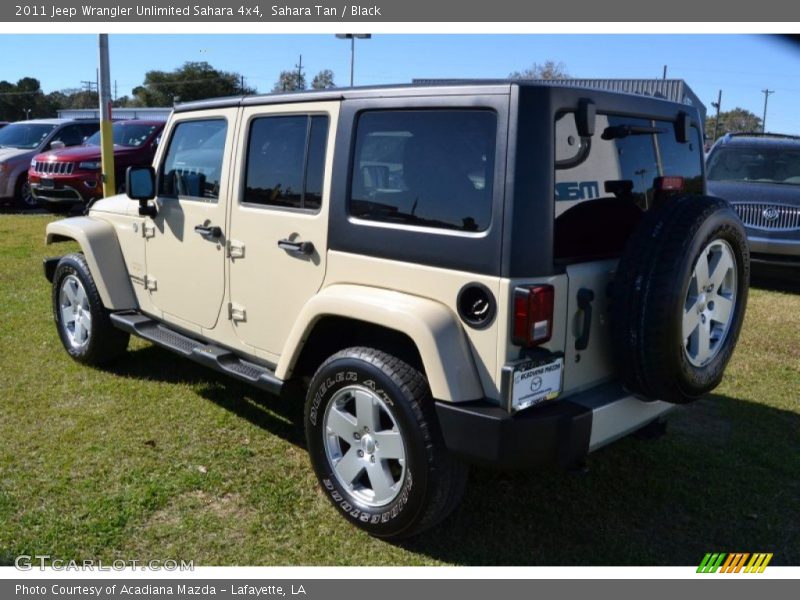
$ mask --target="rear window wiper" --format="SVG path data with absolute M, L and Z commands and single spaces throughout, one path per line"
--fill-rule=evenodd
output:
M 608 140 L 624 138 L 633 135 L 648 135 L 652 134 L 665 133 L 667 130 L 659 128 L 647 126 L 627 125 L 608 126 L 603 132 L 601 136 L 602 140 Z

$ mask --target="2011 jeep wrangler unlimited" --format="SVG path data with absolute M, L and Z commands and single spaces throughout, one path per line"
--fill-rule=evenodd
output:
M 96 202 L 86 216 L 49 223 L 46 243 L 75 239 L 83 252 L 45 260 L 57 329 L 66 351 L 80 362 L 99 365 L 121 357 L 131 333 L 276 394 L 291 380 L 306 383 L 305 429 L 311 462 L 325 493 L 344 517 L 376 537 L 410 537 L 440 521 L 455 507 L 465 487 L 468 461 L 518 469 L 541 463 L 580 464 L 589 452 L 653 422 L 673 406 L 696 398 L 719 384 L 740 332 L 748 294 L 749 258 L 743 224 L 725 201 L 705 196 L 701 121 L 695 108 L 659 99 L 560 86 L 478 83 L 467 85 L 369 88 L 211 100 L 177 106 L 152 166 L 128 171 L 127 193 Z

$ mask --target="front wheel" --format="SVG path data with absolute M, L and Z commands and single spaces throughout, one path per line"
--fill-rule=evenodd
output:
M 16 184 L 14 202 L 17 209 L 24 210 L 32 210 L 38 208 L 38 202 L 32 193 L 30 183 L 26 174 L 22 174 Z
M 375 536 L 385 538 L 403 538 L 417 534 L 443 520 L 458 504 L 466 483 L 467 467 L 449 454 L 441 437 L 427 383 L 421 373 L 398 358 L 375 349 L 359 347 L 346 349 L 329 358 L 314 375 L 307 396 L 305 416 L 306 435 L 311 461 L 323 491 L 346 519 Z
M 130 335 L 114 327 L 103 304 L 91 273 L 83 254 L 70 254 L 61 258 L 56 267 L 53 279 L 52 299 L 54 316 L 59 336 L 65 349 L 76 361 L 86 364 L 98 366 L 107 364 L 117 358 L 126 350 Z

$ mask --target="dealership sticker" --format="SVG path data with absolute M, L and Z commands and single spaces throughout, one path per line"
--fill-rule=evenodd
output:
M 535 405 L 547 400 L 555 399 L 561 391 L 563 367 L 564 363 L 563 358 L 559 358 L 543 363 L 526 363 L 516 368 L 513 375 L 512 410 L 518 410 Z

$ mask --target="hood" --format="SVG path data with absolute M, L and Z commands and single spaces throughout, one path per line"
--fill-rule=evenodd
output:
M 26 155 L 33 156 L 36 152 L 36 150 L 25 149 L 11 148 L 0 148 L 0 163 L 11 159 L 20 158 Z
M 752 182 L 713 181 L 707 180 L 707 190 L 710 195 L 720 197 L 732 203 L 744 203 L 749 202 L 783 204 L 795 206 L 800 206 L 800 185 L 779 184 Z
M 119 194 L 95 201 L 92 205 L 90 212 L 118 214 L 126 214 L 130 216 L 138 216 L 138 202 L 132 200 L 125 194 Z
M 101 156 L 101 148 L 98 146 L 76 146 L 58 150 L 45 152 L 36 156 L 36 160 L 47 162 L 52 161 L 67 162 L 90 161 L 100 160 Z M 114 146 L 114 156 L 118 157 L 137 152 L 140 148 Z

